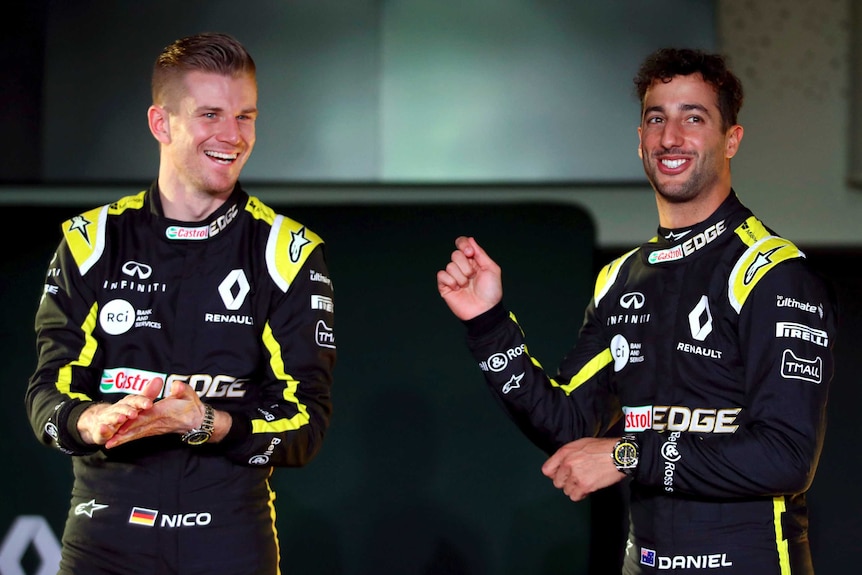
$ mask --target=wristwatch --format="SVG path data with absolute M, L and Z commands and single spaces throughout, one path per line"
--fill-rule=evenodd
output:
M 214 429 L 214 421 L 215 419 L 214 410 L 209 404 L 204 404 L 204 416 L 200 427 L 190 430 L 183 434 L 181 438 L 186 444 L 194 446 L 206 443 L 212 436 Z
M 621 437 L 614 447 L 612 453 L 612 458 L 617 469 L 627 475 L 631 476 L 638 463 L 640 449 L 635 436 L 630 434 Z

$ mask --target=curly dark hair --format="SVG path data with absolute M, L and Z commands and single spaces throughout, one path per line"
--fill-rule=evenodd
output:
M 718 106 L 721 114 L 724 130 L 736 124 L 739 112 L 742 106 L 744 96 L 741 80 L 729 70 L 725 57 L 721 55 L 694 49 L 663 48 L 649 55 L 642 63 L 634 80 L 637 95 L 641 103 L 642 111 L 645 93 L 654 81 L 669 82 L 674 76 L 686 76 L 699 73 L 705 81 L 716 89 L 718 100 Z

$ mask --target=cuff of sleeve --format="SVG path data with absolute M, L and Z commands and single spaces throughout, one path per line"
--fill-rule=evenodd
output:
M 60 419 L 59 426 L 63 431 L 60 436 L 59 441 L 60 445 L 76 454 L 92 453 L 99 450 L 102 446 L 86 443 L 83 439 L 78 430 L 77 423 L 81 415 L 85 410 L 93 405 L 93 401 L 82 401 L 73 405 L 59 414 Z
M 498 302 L 495 306 L 479 315 L 463 322 L 467 328 L 467 333 L 468 337 L 477 337 L 487 333 L 507 319 L 509 314 L 502 302 Z
M 243 444 L 251 436 L 251 420 L 244 414 L 236 412 L 228 412 L 232 419 L 232 421 L 230 429 L 223 439 L 218 443 L 227 449 Z

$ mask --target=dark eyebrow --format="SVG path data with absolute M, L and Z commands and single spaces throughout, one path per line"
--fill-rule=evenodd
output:
M 678 109 L 683 112 L 699 111 L 708 116 L 710 116 L 709 110 L 705 106 L 698 104 L 679 104 Z M 657 105 L 655 106 L 651 106 L 644 109 L 644 115 L 647 115 L 651 113 L 664 113 L 664 106 Z

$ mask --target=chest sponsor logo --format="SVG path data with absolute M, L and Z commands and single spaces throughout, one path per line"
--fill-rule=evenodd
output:
M 227 310 L 235 311 L 240 309 L 250 291 L 250 284 L 243 269 L 235 269 L 230 271 L 218 286 L 218 292 Z M 255 325 L 252 315 L 239 314 L 205 313 L 204 321 L 210 323 L 226 323 L 246 325 Z
M 183 226 L 170 226 L 166 229 L 165 234 L 168 239 L 175 240 L 204 240 L 217 235 L 228 227 L 228 225 L 234 221 L 238 212 L 238 206 L 233 204 L 224 215 L 220 216 L 210 224 L 206 226 L 187 227 Z
M 115 299 L 106 303 L 99 312 L 99 324 L 106 333 L 110 335 L 120 335 L 129 331 L 134 325 L 136 316 L 134 308 L 130 302 L 122 299 Z
M 499 352 L 491 355 L 487 360 L 479 362 L 479 366 L 482 371 L 500 372 L 506 369 L 510 361 L 526 353 L 526 345 L 522 344 L 514 348 L 511 348 L 503 352 Z
M 331 297 L 315 294 L 311 295 L 311 309 L 321 310 L 332 313 L 334 309 L 333 301 Z
M 152 382 L 157 380 L 162 390 L 159 394 L 161 398 L 164 388 L 164 384 L 167 374 L 121 367 L 119 368 L 105 369 L 102 373 L 100 384 L 100 391 L 104 394 L 122 393 L 127 394 L 138 394 L 142 393 L 146 386 Z
M 154 270 L 151 265 L 133 260 L 128 260 L 122 264 L 120 271 L 124 276 L 128 276 L 129 279 L 123 278 L 115 280 L 108 279 L 104 280 L 102 286 L 107 291 L 130 291 L 138 293 L 164 293 L 166 290 L 166 284 L 162 282 L 152 281 L 148 281 L 152 275 Z
M 786 379 L 797 379 L 817 384 L 822 383 L 822 358 L 818 357 L 812 360 L 801 358 L 795 355 L 792 350 L 786 349 L 783 353 L 781 365 L 781 375 Z
M 652 406 L 639 406 L 635 407 L 623 406 L 625 432 L 640 432 L 652 428 L 653 419 Z
M 178 226 L 169 226 L 165 232 L 166 238 L 173 240 L 204 240 L 209 238 L 209 227 L 207 226 L 192 227 Z
M 655 264 L 670 261 L 675 261 L 684 258 L 701 249 L 713 241 L 726 231 L 725 221 L 722 220 L 703 231 L 691 237 L 683 243 L 673 247 L 661 250 L 657 250 L 650 253 L 648 257 L 648 263 Z
M 139 394 L 152 380 L 159 380 L 162 388 L 159 397 L 163 396 L 164 390 L 169 389 L 174 381 L 180 381 L 187 384 L 202 398 L 241 398 L 245 396 L 248 379 L 240 378 L 223 374 L 216 375 L 204 374 L 167 374 L 127 367 L 117 367 L 103 370 L 100 383 L 100 391 L 104 394 L 120 393 L 131 394 Z
M 686 406 L 672 406 L 649 405 L 645 406 L 623 406 L 622 410 L 625 417 L 625 432 L 636 432 L 651 429 L 660 432 L 684 432 L 729 434 L 734 432 L 739 428 L 735 422 L 742 409 L 737 407 L 731 408 L 693 408 Z
M 809 327 L 803 324 L 792 322 L 776 322 L 776 337 L 793 338 L 808 341 L 822 347 L 828 347 L 828 335 L 825 331 Z
M 629 292 L 621 296 L 619 301 L 621 306 L 625 309 L 632 309 L 637 310 L 643 308 L 645 301 L 645 297 L 643 293 L 639 292 Z
M 332 327 L 328 326 L 323 320 L 319 320 L 316 325 L 315 330 L 315 337 L 317 346 L 336 349 L 335 335 Z
M 638 363 L 643 362 L 645 358 L 642 354 L 642 346 L 640 342 L 629 342 L 622 334 L 615 334 L 611 340 L 609 348 L 612 355 L 614 364 L 613 368 L 615 372 L 621 371 L 624 367 L 630 363 Z

